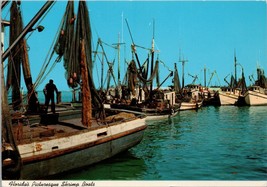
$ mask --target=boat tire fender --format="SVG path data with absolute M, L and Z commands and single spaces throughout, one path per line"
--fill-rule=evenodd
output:
M 19 179 L 20 177 L 20 173 L 22 164 L 21 161 L 18 151 L 10 150 L 6 150 L 2 152 L 2 175 L 3 179 Z M 12 162 L 13 163 L 7 166 L 3 166 L 3 161 L 7 159 L 11 159 Z

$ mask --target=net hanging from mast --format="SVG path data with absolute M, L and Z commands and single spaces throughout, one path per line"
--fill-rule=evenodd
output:
M 20 52 L 20 48 L 18 44 L 11 52 L 11 54 L 8 60 L 8 64 L 7 79 L 6 89 L 8 90 L 12 87 L 12 99 L 13 109 L 15 110 L 19 110 L 22 101 L 21 97 L 20 88 L 20 83 L 21 79 L 20 78 L 21 66 L 21 62 L 20 55 L 16 55 Z M 13 43 L 20 33 L 21 29 L 22 30 L 20 22 L 21 22 L 21 18 L 19 12 L 18 6 L 16 1 L 13 1 L 10 10 L 11 10 L 10 17 L 10 39 L 9 43 Z
M 93 81 L 93 77 L 92 70 L 93 70 L 91 40 L 91 30 L 88 9 L 85 1 L 79 1 L 79 5 L 78 9 L 77 20 L 74 14 L 74 1 L 69 1 L 67 5 L 63 23 L 60 34 L 54 49 L 59 56 L 58 57 L 59 61 L 63 57 L 64 61 L 64 65 L 66 72 L 66 77 L 68 85 L 73 89 L 79 86 L 81 87 L 82 93 L 83 96 L 87 95 L 87 98 L 83 99 L 83 105 L 90 105 L 84 102 L 92 102 L 92 107 L 99 110 L 103 110 L 103 106 L 102 101 L 99 96 L 96 89 Z M 87 109 L 90 111 L 92 109 Z M 87 86 L 89 90 L 87 90 Z
M 178 74 L 178 70 L 176 65 L 175 63 L 174 77 L 173 81 L 174 87 L 175 94 L 176 92 L 177 94 L 181 92 L 182 91 L 180 82 Z
M 21 84 L 21 67 L 22 67 L 25 84 L 27 88 L 28 94 L 28 112 L 37 112 L 39 104 L 37 97 L 34 90 L 35 90 L 32 80 L 30 69 L 29 59 L 28 54 L 26 41 L 24 38 L 18 42 L 20 43 L 14 47 L 9 58 L 8 63 L 7 80 L 6 89 L 8 90 L 12 87 L 12 102 L 14 110 L 19 110 L 21 106 L 22 102 L 22 98 L 20 90 Z M 21 13 L 20 8 L 20 2 L 13 1 L 11 5 L 10 12 L 10 21 L 11 19 L 10 26 L 10 43 L 13 43 L 23 30 L 23 22 Z

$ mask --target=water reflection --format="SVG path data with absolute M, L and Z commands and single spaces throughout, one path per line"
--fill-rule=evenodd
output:
M 116 156 L 96 164 L 89 166 L 85 168 L 75 170 L 58 175 L 50 177 L 46 179 L 55 180 L 91 180 L 135 180 L 141 176 L 143 176 L 146 171 L 146 167 L 144 160 L 137 157 L 129 151 L 126 151 Z
M 183 111 L 173 118 L 162 120 L 147 122 L 148 126 L 145 132 L 142 142 L 127 152 L 106 161 L 79 171 L 62 176 L 56 179 L 111 180 L 265 180 L 267 177 L 267 132 L 266 128 L 267 114 L 267 107 L 232 107 L 205 107 L 197 111 Z

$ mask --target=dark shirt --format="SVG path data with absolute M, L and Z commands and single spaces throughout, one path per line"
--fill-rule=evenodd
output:
M 44 90 L 46 94 L 46 95 L 50 96 L 54 94 L 54 92 L 55 90 L 57 94 L 58 92 L 58 90 L 55 84 L 51 83 L 53 84 L 49 83 L 47 84 L 46 85 Z

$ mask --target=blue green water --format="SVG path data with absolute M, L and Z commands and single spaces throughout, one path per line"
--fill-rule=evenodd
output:
M 113 158 L 80 170 L 55 177 L 59 180 L 160 180 L 267 180 L 267 106 L 262 107 L 205 107 L 197 111 L 182 111 L 175 117 L 171 119 L 161 120 L 148 122 L 148 127 L 146 130 L 143 141 L 138 145 L 128 151 Z

